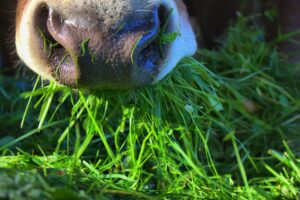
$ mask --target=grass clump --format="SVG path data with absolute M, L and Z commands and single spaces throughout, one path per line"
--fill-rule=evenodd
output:
M 258 28 L 251 25 L 248 19 L 242 18 L 235 25 L 231 26 L 220 48 L 216 50 L 199 50 L 200 59 L 188 58 L 182 61 L 177 68 L 161 83 L 144 88 L 128 91 L 74 91 L 53 83 L 46 84 L 22 95 L 30 99 L 22 125 L 32 127 L 34 123 L 33 115 L 40 121 L 35 127 L 17 138 L 0 146 L 0 167 L 5 169 L 6 178 L 14 180 L 15 176 L 9 176 L 11 168 L 17 169 L 16 176 L 21 173 L 25 176 L 34 177 L 28 179 L 29 184 L 44 183 L 37 189 L 39 193 L 53 199 L 62 189 L 67 187 L 70 194 L 83 199 L 170 199 L 271 199 L 278 198 L 295 199 L 299 198 L 300 170 L 298 142 L 299 136 L 299 88 L 285 69 L 289 66 L 282 61 L 281 56 L 273 46 L 264 40 L 264 33 Z M 9 195 L 0 191 L 0 197 Z M 36 85 L 41 85 L 41 80 L 37 79 Z M 11 192 L 20 191 L 17 186 Z

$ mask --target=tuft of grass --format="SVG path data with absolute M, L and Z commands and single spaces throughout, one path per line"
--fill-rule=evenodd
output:
M 158 84 L 138 89 L 126 91 L 75 91 L 53 83 L 45 84 L 38 79 L 33 90 L 22 95 L 29 100 L 19 110 L 25 111 L 22 123 L 23 127 L 28 131 L 9 140 L 0 139 L 0 167 L 4 171 L 0 175 L 1 183 L 0 198 L 16 198 L 21 194 L 24 199 L 44 198 L 113 199 L 296 199 L 300 197 L 300 168 L 298 140 L 300 131 L 299 110 L 300 102 L 299 83 L 287 69 L 292 66 L 285 63 L 282 56 L 271 43 L 265 41 L 263 31 L 251 24 L 249 19 L 241 17 L 227 32 L 226 38 L 221 40 L 221 48 L 213 50 L 200 50 L 195 58 L 185 58 L 167 78 Z M 19 186 L 29 184 L 28 190 L 24 191 Z M 4 88 L 2 93 L 7 94 L 9 90 Z

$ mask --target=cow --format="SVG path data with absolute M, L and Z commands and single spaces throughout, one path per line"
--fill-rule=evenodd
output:
M 73 88 L 102 89 L 127 89 L 147 85 L 163 79 L 176 65 L 183 57 L 192 56 L 199 46 L 211 48 L 215 46 L 215 39 L 221 34 L 228 25 L 230 21 L 235 19 L 243 1 L 233 0 L 221 1 L 217 0 L 75 0 L 18 0 L 16 10 L 15 41 L 17 53 L 24 63 L 35 72 L 45 78 Z M 300 15 L 297 10 L 300 6 L 300 0 L 272 0 L 271 5 L 278 5 L 279 13 L 279 21 L 284 33 L 294 31 L 300 27 Z M 268 0 L 250 0 L 247 7 L 261 8 L 263 3 Z M 290 43 L 283 43 L 282 48 L 288 51 L 293 51 L 298 48 Z M 3 0 L 0 4 L 17 4 L 12 0 Z
M 45 78 L 73 88 L 102 89 L 125 89 L 142 86 L 156 82 L 166 76 L 183 57 L 193 55 L 197 49 L 196 36 L 189 21 L 189 17 L 185 6 L 181 0 L 96 0 L 19 0 L 16 15 L 16 48 L 19 56 L 31 69 Z

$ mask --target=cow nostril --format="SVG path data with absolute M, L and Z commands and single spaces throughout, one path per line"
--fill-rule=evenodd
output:
M 50 61 L 59 59 L 57 56 L 66 52 L 65 48 L 53 37 L 49 30 L 48 23 L 50 16 L 51 15 L 50 10 L 46 4 L 42 4 L 39 8 L 36 13 L 35 20 L 36 27 L 39 35 L 41 39 L 41 47 L 46 55 Z M 52 58 L 55 57 L 57 58 Z
M 51 35 L 49 31 L 47 26 L 47 22 L 49 17 L 49 9 L 47 5 L 43 4 L 39 7 L 39 10 L 38 10 L 35 18 L 38 31 L 39 31 L 39 35 L 41 36 L 44 41 L 44 45 L 46 45 L 46 42 L 53 44 L 57 43 L 56 42 L 54 38 Z M 48 47 L 44 46 L 45 49 Z
M 172 11 L 172 10 L 169 11 L 167 7 L 163 5 L 161 5 L 160 7 L 159 5 L 158 12 L 158 16 L 159 20 L 162 24 L 163 26 L 163 23 L 167 23 L 169 17 Z
M 160 66 L 164 59 L 169 45 L 163 42 L 164 35 L 170 32 L 170 17 L 172 13 L 172 10 L 169 10 L 166 6 L 162 5 L 155 10 L 154 16 L 154 21 L 155 25 L 142 37 L 140 42 L 137 45 L 140 49 L 136 58 L 137 62 L 137 65 L 147 71 L 152 72 L 159 69 L 157 66 Z
M 66 49 L 55 37 L 49 28 L 49 20 L 51 20 L 55 17 L 55 21 L 59 21 L 53 14 L 51 8 L 44 4 L 42 4 L 38 9 L 35 14 L 35 23 L 38 33 L 40 40 L 39 46 L 41 50 L 42 54 L 42 58 L 49 64 L 52 75 L 54 77 L 57 79 L 62 79 L 67 80 L 63 83 L 75 87 L 74 83 L 68 83 L 69 79 L 62 76 L 67 76 L 71 77 L 74 73 L 74 68 L 71 66 L 74 66 L 74 61 L 71 57 L 70 53 Z

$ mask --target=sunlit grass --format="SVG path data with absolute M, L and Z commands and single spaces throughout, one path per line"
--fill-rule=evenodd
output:
M 34 199 L 49 198 L 140 199 L 296 199 L 300 197 L 300 166 L 298 141 L 300 132 L 299 109 L 300 104 L 298 83 L 289 72 L 288 67 L 272 44 L 267 43 L 261 30 L 250 25 L 248 19 L 243 18 L 230 28 L 220 48 L 216 50 L 200 50 L 195 58 L 185 58 L 166 79 L 155 85 L 128 91 L 75 91 L 52 82 L 48 83 L 37 78 L 33 91 L 22 93 L 22 97 L 26 99 L 21 106 L 12 108 L 22 125 L 24 133 L 19 135 L 15 134 L 8 138 L 12 125 L 7 123 L 2 126 L 7 132 L 0 141 L 0 168 L 4 168 L 0 176 L 0 198 L 8 197 Z M 0 99 L 3 104 L 2 113 L 7 112 L 9 89 L 1 88 L 2 93 L 7 95 Z M 28 185 L 29 190 L 21 190 L 24 184 Z

